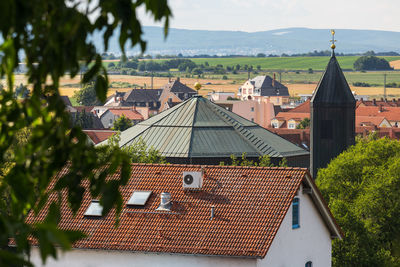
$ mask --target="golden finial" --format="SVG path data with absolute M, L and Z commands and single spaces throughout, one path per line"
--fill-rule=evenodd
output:
M 197 81 L 194 85 L 194 88 L 198 91 L 201 89 L 202 85 L 198 82 Z
M 336 31 L 332 29 L 331 32 L 332 36 L 332 40 L 330 42 L 332 43 L 331 48 L 334 50 L 336 48 L 335 43 L 337 40 L 334 39 L 335 32 Z

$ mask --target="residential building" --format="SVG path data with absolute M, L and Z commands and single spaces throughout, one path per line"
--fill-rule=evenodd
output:
M 256 123 L 261 126 L 265 128 L 270 127 L 271 121 L 275 116 L 277 111 L 280 110 L 279 106 L 275 106 L 274 104 L 269 102 L 269 98 L 258 98 L 258 100 L 237 101 L 235 100 L 224 100 L 212 101 L 216 104 L 248 120 Z
M 177 80 L 172 81 L 170 80 L 167 84 L 162 87 L 162 92 L 160 98 L 160 112 L 172 107 L 192 97 L 193 96 L 197 95 L 197 91 L 189 87 L 181 82 L 179 77 L 175 79 Z
M 147 108 L 149 109 L 149 113 L 153 115 L 158 113 L 160 106 L 160 97 L 163 89 L 135 89 L 125 92 L 120 92 L 116 91 L 113 95 L 108 98 L 104 106 L 117 106 L 126 107 Z
M 255 123 L 244 118 L 219 106 L 207 99 L 200 96 L 196 96 L 189 99 L 122 132 L 119 146 L 124 146 L 135 143 L 140 137 L 149 146 L 159 151 L 169 163 L 202 164 L 220 164 L 220 162 L 231 163 L 231 154 L 240 158 L 244 152 L 248 159 L 258 161 L 260 156 L 269 155 L 273 163 L 278 164 L 282 158 L 286 158 L 289 166 L 307 167 L 309 163 L 309 153 L 303 149 L 287 141 Z
M 268 97 L 271 103 L 275 105 L 280 105 L 289 103 L 289 95 L 288 88 L 269 76 L 258 76 L 245 82 L 239 89 L 238 96 L 243 100 L 256 100 L 259 98 Z
M 226 101 L 230 99 L 228 98 L 235 98 L 235 93 L 233 92 L 211 92 L 213 93 L 209 93 L 208 96 L 209 99 L 214 102 L 219 101 Z
M 44 266 L 94 266 L 98 267 L 107 266 L 224 266 L 228 267 L 239 266 L 263 267 L 288 266 L 331 266 L 332 239 L 342 239 L 343 235 L 308 171 L 300 168 L 279 168 L 216 166 L 132 164 L 131 176 L 126 185 L 120 188 L 123 204 L 118 226 L 115 225 L 115 209 L 105 216 L 101 216 L 102 207 L 99 202 L 90 198 L 90 194 L 84 194 L 81 205 L 76 214 L 72 213 L 63 196 L 62 200 L 59 227 L 63 229 L 80 230 L 88 236 L 72 244 L 72 250 L 60 255 L 57 260 L 49 259 Z M 37 266 L 43 266 L 36 241 L 32 240 L 33 247 L 29 259 Z M 44 209 L 36 215 L 32 212 L 28 218 L 28 224 L 44 220 L 47 211 Z M 48 198 L 49 203 L 60 196 L 52 194 Z M 66 175 L 69 169 L 65 168 L 58 175 Z M 89 191 L 89 184 L 84 181 L 83 186 Z M 109 179 L 117 178 L 117 174 Z
M 356 116 L 369 117 L 370 117 L 372 121 L 373 119 L 378 117 L 386 119 L 390 124 L 385 127 L 399 127 L 400 125 L 400 107 L 398 106 L 394 106 L 382 105 L 384 104 L 377 106 L 367 106 L 359 105 L 356 110 Z
M 90 142 L 95 145 L 105 140 L 106 140 L 114 134 L 117 132 L 112 130 L 106 129 L 92 129 L 90 130 L 83 130 L 83 132 L 87 135 Z
M 105 129 L 106 128 L 112 128 L 114 124 L 114 122 L 122 116 L 124 116 L 131 121 L 133 125 L 134 125 L 144 120 L 143 116 L 133 108 L 129 107 L 111 107 L 113 108 L 108 108 L 100 117 L 100 119 Z

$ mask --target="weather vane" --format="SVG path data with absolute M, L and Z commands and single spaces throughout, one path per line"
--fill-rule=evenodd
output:
M 332 29 L 331 32 L 332 36 L 332 40 L 330 42 L 332 43 L 331 48 L 334 50 L 336 48 L 335 43 L 337 40 L 336 41 L 334 37 L 335 33 L 335 30 Z

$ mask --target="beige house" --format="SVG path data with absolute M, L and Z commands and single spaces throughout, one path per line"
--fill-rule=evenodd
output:
M 289 95 L 288 88 L 269 76 L 258 76 L 245 82 L 239 89 L 238 96 L 243 100 L 256 100 L 259 98 L 269 98 L 269 101 L 275 105 L 280 105 L 289 103 Z
M 231 111 L 248 120 L 256 123 L 265 128 L 270 127 L 271 119 L 275 117 L 275 108 L 273 103 L 271 103 L 269 98 L 258 98 L 257 100 L 237 101 L 228 100 L 222 101 L 214 101 L 214 103 L 225 108 L 227 110 Z

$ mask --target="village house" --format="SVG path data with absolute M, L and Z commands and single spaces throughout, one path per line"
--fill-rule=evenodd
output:
M 256 100 L 259 98 L 263 98 L 268 97 L 271 103 L 275 105 L 280 105 L 289 103 L 289 95 L 288 88 L 282 84 L 275 80 L 275 75 L 273 79 L 269 76 L 258 76 L 254 78 L 247 81 L 239 88 L 238 95 L 242 100 Z
M 278 106 L 276 106 L 272 103 L 270 103 L 269 98 L 259 98 L 256 100 L 248 100 L 244 101 L 230 100 L 214 100 L 213 102 L 218 105 L 246 119 L 256 123 L 261 126 L 265 128 L 270 127 L 271 123 L 271 119 L 275 117 L 276 113 L 282 109 Z
M 332 239 L 342 239 L 343 235 L 308 171 L 300 168 L 278 168 L 219 166 L 174 165 L 132 164 L 131 176 L 127 184 L 120 189 L 123 199 L 123 206 L 118 227 L 115 227 L 115 210 L 102 217 L 102 208 L 98 201 L 85 194 L 77 214 L 74 216 L 66 202 L 62 203 L 59 227 L 63 229 L 71 229 L 83 231 L 87 237 L 73 244 L 72 250 L 63 254 L 56 260 L 50 259 L 43 265 L 38 248 L 34 247 L 29 258 L 36 266 L 97 266 L 175 266 L 258 266 L 262 267 L 291 266 L 331 266 L 332 248 Z M 45 208 L 35 216 L 33 212 L 28 219 L 29 224 L 45 219 Z M 49 196 L 49 203 L 59 196 L 55 192 Z M 68 171 L 66 167 L 58 175 L 66 175 Z M 84 183 L 87 191 L 88 184 Z
M 193 96 L 197 95 L 197 91 L 189 87 L 181 82 L 179 77 L 172 81 L 170 80 L 167 84 L 162 87 L 162 93 L 160 97 L 160 107 L 159 112 L 166 110 L 192 97 Z
M 149 108 L 149 114 L 153 115 L 158 113 L 158 109 L 160 108 L 160 97 L 163 89 L 135 89 L 125 92 L 120 92 L 116 91 L 115 94 L 111 95 L 107 100 L 104 106 L 117 106 L 128 107 L 145 108 Z
M 235 93 L 233 92 L 211 92 L 213 93 L 209 93 L 208 96 L 209 99 L 214 102 L 219 101 L 223 101 L 232 100 L 229 98 L 235 98 Z
M 134 125 L 144 120 L 143 116 L 137 111 L 133 108 L 129 107 L 111 107 L 113 108 L 108 108 L 105 112 L 101 114 L 100 119 L 105 129 L 106 128 L 112 128 L 114 124 L 114 122 L 122 116 L 124 116 L 131 121 L 133 125 Z
M 87 130 L 83 130 L 83 132 L 87 135 L 89 142 L 95 145 L 105 140 L 106 140 L 114 134 L 117 132 L 109 129 L 89 129 Z

